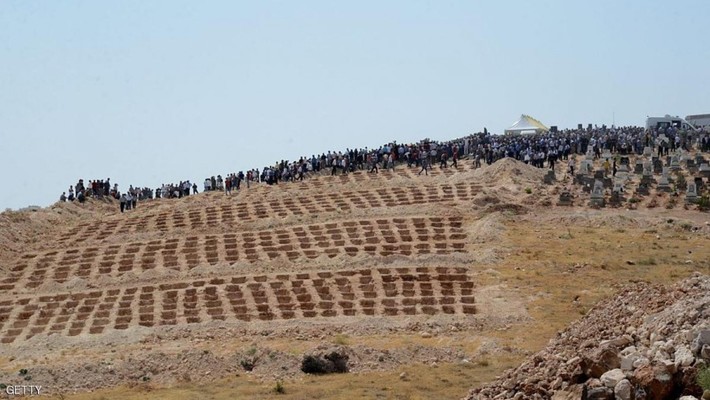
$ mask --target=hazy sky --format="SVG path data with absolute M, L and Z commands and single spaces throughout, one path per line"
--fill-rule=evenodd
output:
M 533 115 L 546 124 L 570 128 L 578 123 L 643 124 L 647 115 L 710 113 L 710 32 L 707 27 L 710 1 L 415 1 L 96 1 L 56 1 L 0 0 L 0 208 L 50 204 L 77 179 L 110 178 L 124 190 L 130 184 L 153 187 L 187 178 L 200 183 L 207 177 L 332 149 L 377 145 L 389 140 L 448 139 L 487 128 L 496 133 L 513 123 L 522 112 Z

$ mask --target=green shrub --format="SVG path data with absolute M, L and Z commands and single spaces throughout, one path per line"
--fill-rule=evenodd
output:
M 347 354 L 340 354 L 336 352 L 332 352 L 322 357 L 323 358 L 310 355 L 304 357 L 302 361 L 301 370 L 302 372 L 310 374 L 346 373 L 349 371 L 347 363 L 349 358 Z
M 245 371 L 252 371 L 254 368 L 256 364 L 256 359 L 252 357 L 249 358 L 241 359 L 240 364 Z
M 302 372 L 309 374 L 323 374 L 327 373 L 326 363 L 321 359 L 317 357 L 308 355 L 310 356 L 305 356 L 302 362 L 301 368 Z
M 278 394 L 283 394 L 285 393 L 285 389 L 282 382 L 281 381 L 277 381 L 274 387 L 274 392 Z
M 701 196 L 698 202 L 698 209 L 701 211 L 706 211 L 710 210 L 710 196 L 706 195 L 702 195 L 704 196 Z
M 710 390 L 710 367 L 704 367 L 698 371 L 697 378 L 697 382 L 700 387 L 704 390 Z

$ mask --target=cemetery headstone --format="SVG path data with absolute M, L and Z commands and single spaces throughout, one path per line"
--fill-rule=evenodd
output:
M 573 200 L 572 196 L 570 192 L 564 191 L 566 192 L 562 192 L 559 196 L 559 199 L 557 205 L 560 206 L 572 206 L 573 204 Z
M 696 202 L 698 197 L 697 188 L 695 182 L 689 182 L 687 185 L 686 198 L 685 196 L 686 203 L 694 203 Z
M 696 188 L 698 192 L 702 191 L 705 185 L 703 179 L 703 177 L 695 177 L 694 180 L 696 187 Z
M 634 170 L 635 175 L 636 174 L 642 174 L 643 172 L 643 163 L 641 159 L 637 159 L 636 162 Z
M 636 195 L 643 196 L 647 196 L 650 194 L 649 189 L 649 183 L 647 182 L 641 181 L 643 182 L 640 182 L 635 192 Z
M 659 158 L 658 157 L 654 157 L 652 161 L 653 166 L 653 170 L 654 174 L 659 174 L 661 173 L 663 169 L 663 165 Z
M 629 171 L 629 166 L 630 160 L 629 162 L 629 157 L 623 156 L 625 157 L 621 157 L 619 165 L 617 169 L 617 174 L 622 173 L 628 173 Z
M 680 169 L 680 156 L 676 154 L 676 155 L 671 156 L 671 160 L 670 165 L 671 170 L 675 171 Z
M 584 175 L 588 175 L 592 173 L 592 162 L 588 160 L 582 160 L 580 164 L 580 174 Z
M 616 207 L 620 206 L 625 200 L 624 196 L 623 195 L 623 191 L 621 186 L 617 186 L 615 182 L 615 186 L 612 191 L 609 202 L 611 206 Z
M 670 192 L 671 190 L 670 183 L 667 172 L 664 167 L 664 169 L 663 174 L 659 180 L 658 187 L 657 185 L 657 190 L 661 192 Z
M 603 184 L 601 180 L 595 180 L 591 195 L 590 205 L 594 207 L 604 207 L 605 205 L 604 193 Z

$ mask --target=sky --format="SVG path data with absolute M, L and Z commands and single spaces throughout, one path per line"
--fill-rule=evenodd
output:
M 200 186 L 205 177 L 244 170 L 329 150 L 379 145 L 392 140 L 451 139 L 484 129 L 499 133 L 525 113 L 550 126 L 573 127 L 580 123 L 643 125 L 647 116 L 710 113 L 710 34 L 707 29 L 710 1 L 603 0 L 599 1 L 416 1 L 244 1 L 72 0 L 58 1 L 0 0 L 0 183 L 0 209 L 50 205 L 77 180 L 110 179 L 124 191 L 129 184 L 152 187 L 188 179 Z

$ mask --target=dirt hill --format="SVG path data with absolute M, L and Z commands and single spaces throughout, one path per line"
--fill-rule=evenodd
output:
M 2 213 L 0 226 L 0 384 L 42 384 L 50 394 L 73 395 L 77 398 L 124 397 L 189 398 L 217 382 L 225 383 L 212 398 L 270 398 L 276 380 L 285 382 L 287 398 L 350 398 L 354 396 L 396 398 L 460 398 L 540 349 L 562 328 L 612 294 L 611 286 L 633 279 L 654 282 L 674 281 L 710 269 L 708 214 L 677 207 L 648 209 L 643 201 L 625 209 L 591 209 L 581 200 L 572 207 L 556 206 L 556 197 L 570 182 L 560 173 L 552 184 L 544 184 L 545 171 L 506 158 L 482 169 L 473 169 L 470 161 L 462 161 L 459 169 L 435 169 L 426 176 L 400 165 L 395 171 L 312 177 L 303 182 L 257 185 L 230 196 L 214 192 L 177 199 L 159 199 L 139 203 L 137 209 L 121 214 L 115 201 L 91 200 L 84 204 L 62 203 L 37 211 Z M 349 374 L 317 378 L 300 370 L 304 356 L 334 353 L 347 357 Z M 590 195 L 578 187 L 577 200 Z M 495 382 L 482 394 L 500 390 Z

